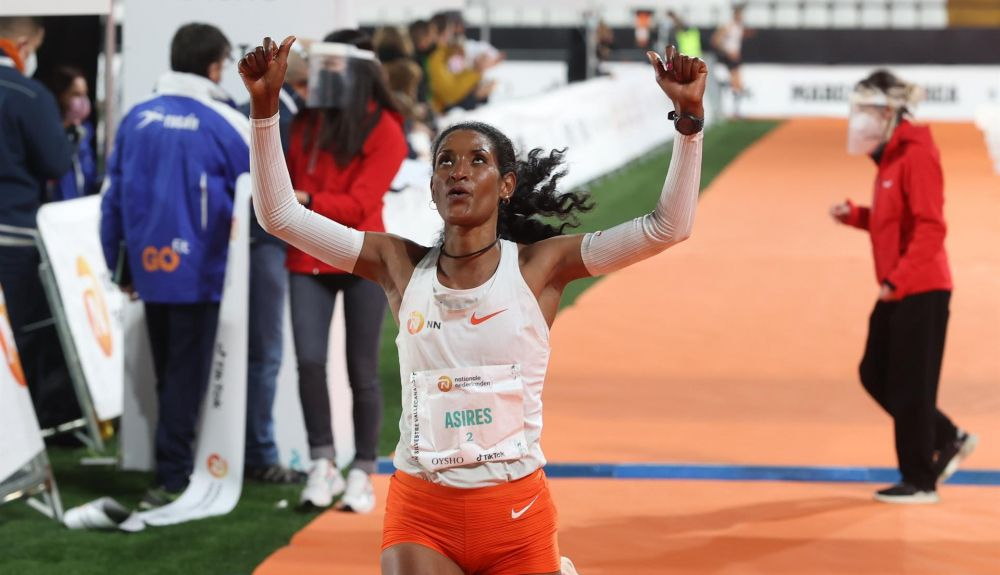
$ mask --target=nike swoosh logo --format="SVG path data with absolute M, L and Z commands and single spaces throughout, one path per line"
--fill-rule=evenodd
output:
M 501 310 L 485 316 L 477 317 L 475 311 L 472 315 L 470 319 L 471 324 L 475 326 L 485 322 L 494 317 L 508 310 L 506 308 Z
M 516 520 L 522 516 L 534 503 L 538 498 L 540 496 L 536 496 L 530 503 L 519 511 L 511 510 L 511 516 L 512 520 Z

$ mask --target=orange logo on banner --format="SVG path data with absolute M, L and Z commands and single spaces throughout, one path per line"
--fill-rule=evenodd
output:
M 84 256 L 77 256 L 77 275 L 90 284 L 83 294 L 84 306 L 91 329 L 100 348 L 105 355 L 110 357 L 112 353 L 112 340 L 110 319 L 106 303 L 100 290 L 98 281 Z
M 148 246 L 143 250 L 142 257 L 142 261 L 144 269 L 149 272 L 163 271 L 167 273 L 170 273 L 176 270 L 180 263 L 180 256 L 175 250 L 168 246 L 158 249 L 153 246 Z
M 453 387 L 453 380 L 449 377 L 445 375 L 440 377 L 437 382 L 437 386 L 440 391 L 445 393 L 450 391 Z
M 6 305 L 0 302 L 0 352 L 2 352 L 6 363 L 12 374 L 16 382 L 22 386 L 26 386 L 26 381 L 17 351 L 14 345 L 13 335 L 9 330 L 9 322 Z
M 214 453 L 208 457 L 207 464 L 210 474 L 217 479 L 222 479 L 227 475 L 228 469 L 228 465 L 225 459 Z
M 410 313 L 407 323 L 407 330 L 411 335 L 415 335 L 423 329 L 425 321 L 423 316 L 418 310 Z

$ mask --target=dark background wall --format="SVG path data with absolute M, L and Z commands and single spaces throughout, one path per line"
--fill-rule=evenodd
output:
M 744 42 L 744 58 L 746 62 L 802 64 L 1000 64 L 1000 28 L 948 28 L 944 29 L 758 29 L 755 36 Z M 512 59 L 537 60 L 566 60 L 569 45 L 581 34 L 578 28 L 559 28 L 498 27 L 491 29 L 491 43 L 506 51 Z M 633 29 L 615 29 L 616 58 L 626 60 L 643 60 L 643 50 L 636 48 Z M 708 49 L 712 30 L 704 29 L 702 33 L 703 48 Z M 469 36 L 477 37 L 480 30 L 470 27 Z

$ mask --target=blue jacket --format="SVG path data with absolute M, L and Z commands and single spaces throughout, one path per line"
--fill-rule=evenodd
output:
M 36 214 L 46 195 L 46 181 L 61 178 L 71 167 L 71 148 L 65 134 L 55 99 L 43 85 L 34 80 L 25 77 L 11 65 L 11 60 L 0 57 L 0 240 L 0 247 L 15 245 L 33 246 L 36 226 Z
M 108 165 L 106 189 L 102 204 L 101 237 L 107 265 L 116 272 L 124 244 L 132 284 L 143 301 L 159 303 L 217 302 L 221 299 L 231 222 L 235 182 L 241 174 L 249 171 L 249 121 L 229 105 L 224 91 L 209 80 L 196 75 L 170 72 L 159 78 L 155 96 L 134 106 L 121 122 Z
M 59 201 L 82 197 L 99 192 L 99 184 L 97 174 L 97 168 L 91 143 L 91 136 L 93 132 L 93 126 L 87 122 L 77 127 L 71 127 L 72 132 L 68 132 L 67 136 L 73 148 L 72 160 L 72 167 L 53 187 L 51 199 Z

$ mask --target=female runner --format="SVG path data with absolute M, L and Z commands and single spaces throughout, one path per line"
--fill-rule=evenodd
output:
M 584 195 L 556 192 L 562 153 L 533 150 L 524 161 L 516 158 L 511 141 L 493 127 L 477 123 L 458 124 L 444 131 L 433 147 L 432 199 L 444 222 L 443 243 L 430 249 L 390 234 L 355 231 L 304 208 L 296 201 L 280 145 L 277 111 L 287 55 L 294 38 L 289 37 L 277 48 L 269 38 L 240 61 L 239 69 L 251 97 L 253 196 L 258 219 L 267 231 L 337 268 L 380 283 L 401 326 L 398 343 L 404 407 L 384 523 L 381 563 L 383 575 L 560 574 L 555 510 L 543 470 L 541 393 L 550 350 L 548 335 L 564 288 L 572 280 L 611 272 L 654 255 L 690 236 L 700 181 L 704 90 L 708 70 L 703 62 L 667 48 L 665 61 L 652 51 L 648 55 L 659 85 L 673 103 L 676 136 L 669 172 L 654 212 L 598 233 L 568 235 L 536 218 L 542 215 L 573 221 L 573 213 L 589 207 Z

